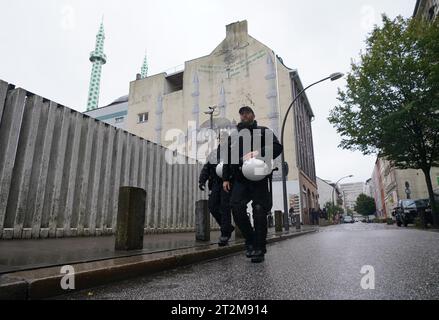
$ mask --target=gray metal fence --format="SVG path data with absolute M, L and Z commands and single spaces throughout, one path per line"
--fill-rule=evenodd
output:
M 0 239 L 16 239 L 80 236 L 96 236 L 115 233 L 119 186 L 131 186 L 144 188 L 147 192 L 145 232 L 174 232 L 194 230 L 194 220 L 195 202 L 207 196 L 199 190 L 197 181 L 201 164 L 169 165 L 164 161 L 166 149 L 158 145 L 94 119 L 19 88 L 17 89 L 0 79 Z

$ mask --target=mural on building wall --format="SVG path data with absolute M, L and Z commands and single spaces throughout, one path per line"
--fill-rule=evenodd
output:
M 193 99 L 193 105 L 192 110 L 193 120 L 195 124 L 195 126 L 191 128 L 191 126 L 189 126 L 188 139 L 188 144 L 190 139 L 192 145 L 193 140 L 192 137 L 197 137 L 197 134 L 200 127 L 199 119 L 200 111 L 199 101 L 200 93 L 200 84 L 198 74 L 198 72 L 195 72 L 193 79 L 193 90 L 191 95 Z M 193 150 L 192 157 L 195 155 L 196 158 L 197 154 L 198 147 L 197 143 L 194 143 L 193 147 L 189 147 Z
M 269 114 L 267 116 L 270 121 L 270 127 L 278 138 L 281 139 L 280 134 L 279 125 L 280 119 L 278 97 L 278 83 L 276 67 L 272 56 L 268 53 L 266 61 L 267 69 L 267 73 L 265 77 L 267 84 L 267 92 L 266 97 L 268 101 L 270 108 Z M 280 170 L 273 173 L 273 181 L 282 181 L 282 169 L 281 160 L 279 157 L 275 162 L 274 166 Z
M 251 55 L 247 59 L 243 59 L 238 61 L 232 62 L 230 64 L 222 65 L 200 65 L 197 71 L 200 73 L 209 73 L 222 74 L 224 78 L 228 78 L 229 79 L 240 75 L 244 69 L 245 71 L 249 65 L 265 57 L 267 53 L 265 50 L 261 50 Z
M 279 118 L 278 99 L 277 76 L 276 70 L 275 68 L 275 64 L 271 55 L 268 55 L 266 60 L 267 68 L 267 73 L 265 79 L 267 82 L 267 92 L 266 97 L 269 103 L 270 108 L 270 112 L 267 116 L 270 120 L 271 128 L 278 137 L 279 135 Z
M 193 82 L 193 90 L 192 94 L 193 100 L 193 110 L 192 108 L 193 119 L 196 123 L 196 127 L 198 130 L 199 126 L 199 115 L 200 111 L 199 102 L 200 93 L 199 86 L 200 86 L 199 79 L 197 71 L 194 75 Z
M 196 117 L 200 112 L 199 102 L 200 98 L 199 76 L 203 75 L 215 75 L 219 80 L 218 85 L 219 99 L 217 100 L 221 118 L 225 118 L 227 113 L 227 91 L 225 85 L 225 80 L 241 75 L 243 71 L 248 70 L 249 65 L 264 61 L 263 59 L 268 56 L 266 60 L 267 67 L 267 71 L 265 79 L 267 82 L 267 91 L 266 96 L 271 107 L 269 115 L 265 115 L 270 119 L 270 127 L 278 136 L 279 130 L 279 118 L 278 105 L 277 82 L 277 76 L 273 59 L 269 53 L 265 50 L 260 50 L 244 59 L 237 61 L 232 61 L 223 65 L 207 64 L 199 66 L 196 70 L 194 75 L 192 96 L 194 99 L 193 111 L 194 119 L 197 123 L 197 128 L 199 128 L 199 123 Z M 237 101 L 238 105 L 248 105 L 252 107 L 257 107 L 250 92 L 242 92 L 240 101 Z
M 279 108 L 278 85 L 276 66 L 273 55 L 268 52 L 263 48 L 244 59 L 233 61 L 229 59 L 230 63 L 222 65 L 209 64 L 200 65 L 194 74 L 193 83 L 193 108 L 192 112 L 199 131 L 201 127 L 209 127 L 210 120 L 200 126 L 199 124 L 200 108 L 199 104 L 200 98 L 200 80 L 199 76 L 206 75 L 213 75 L 220 79 L 218 84 L 219 88 L 218 107 L 218 111 L 217 119 L 226 119 L 227 111 L 227 92 L 225 86 L 225 80 L 238 76 L 243 76 L 242 72 L 248 71 L 250 65 L 253 65 L 259 62 L 264 63 L 266 70 L 264 77 L 266 90 L 265 97 L 269 107 L 269 112 L 263 116 L 269 119 L 269 126 L 278 138 L 280 138 L 280 117 Z M 237 103 L 239 105 L 248 105 L 252 107 L 257 107 L 250 92 L 244 92 Z M 279 170 L 274 172 L 273 177 L 274 182 L 282 180 L 281 163 L 280 157 L 273 163 Z
M 224 81 L 222 81 L 221 84 L 220 93 L 219 106 L 220 116 L 221 118 L 225 118 L 226 116 L 227 107 L 226 94 L 224 86 Z
M 157 99 L 156 113 L 157 117 L 157 123 L 155 128 L 156 132 L 156 142 L 160 144 L 161 143 L 161 139 L 163 124 L 163 115 L 164 111 L 163 106 L 163 97 L 160 93 Z

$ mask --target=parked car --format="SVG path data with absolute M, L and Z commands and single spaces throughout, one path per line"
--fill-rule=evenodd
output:
M 361 221 L 364 223 L 373 223 L 375 218 L 377 217 L 374 215 L 367 215 L 369 216 L 365 216 Z
M 343 219 L 343 223 L 353 223 L 355 222 L 353 218 L 350 216 L 345 216 Z
M 399 200 L 396 207 L 394 209 L 392 213 L 392 214 L 396 219 L 396 223 L 398 227 L 401 227 L 403 224 L 406 228 L 408 224 L 413 223 L 415 218 L 417 215 L 417 211 L 416 206 L 414 200 L 409 199 L 405 200 Z
M 414 199 L 416 200 L 409 199 L 404 200 L 399 200 L 397 205 L 393 210 L 392 214 L 396 219 L 396 223 L 400 228 L 403 224 L 406 228 L 408 224 L 412 224 L 419 215 L 421 211 L 425 211 L 425 215 L 426 223 L 432 223 L 432 214 L 431 207 L 429 199 Z

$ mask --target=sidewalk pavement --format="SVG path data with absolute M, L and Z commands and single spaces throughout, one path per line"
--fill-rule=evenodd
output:
M 0 275 L 7 273 L 56 266 L 60 266 L 69 264 L 90 262 L 108 259 L 161 252 L 180 249 L 216 244 L 220 233 L 215 231 L 211 233 L 211 239 L 210 243 L 195 241 L 195 236 L 194 232 L 160 234 L 148 234 L 144 236 L 144 249 L 132 251 L 115 251 L 115 236 L 62 238 L 52 239 L 14 240 L 0 240 Z
M 28 240 L 0 240 L 0 299 L 34 299 L 43 298 L 65 293 L 60 290 L 60 279 L 66 274 L 60 274 L 60 268 L 65 265 L 72 265 L 75 269 L 76 290 L 87 288 L 132 277 L 150 274 L 168 269 L 215 258 L 238 252 L 244 249 L 243 239 L 235 240 L 233 236 L 228 247 L 218 248 L 217 242 L 219 235 L 219 231 L 212 231 L 210 242 L 203 242 L 195 241 L 195 232 L 160 234 L 147 234 L 144 238 L 144 249 L 133 251 L 114 251 L 115 236 Z M 299 232 L 292 226 L 289 232 L 275 233 L 274 228 L 270 229 L 267 239 L 268 244 L 317 231 L 318 228 L 311 226 L 303 226 Z

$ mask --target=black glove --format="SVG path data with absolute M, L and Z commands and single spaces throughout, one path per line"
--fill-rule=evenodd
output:
M 205 183 L 199 182 L 199 188 L 201 191 L 205 191 Z

